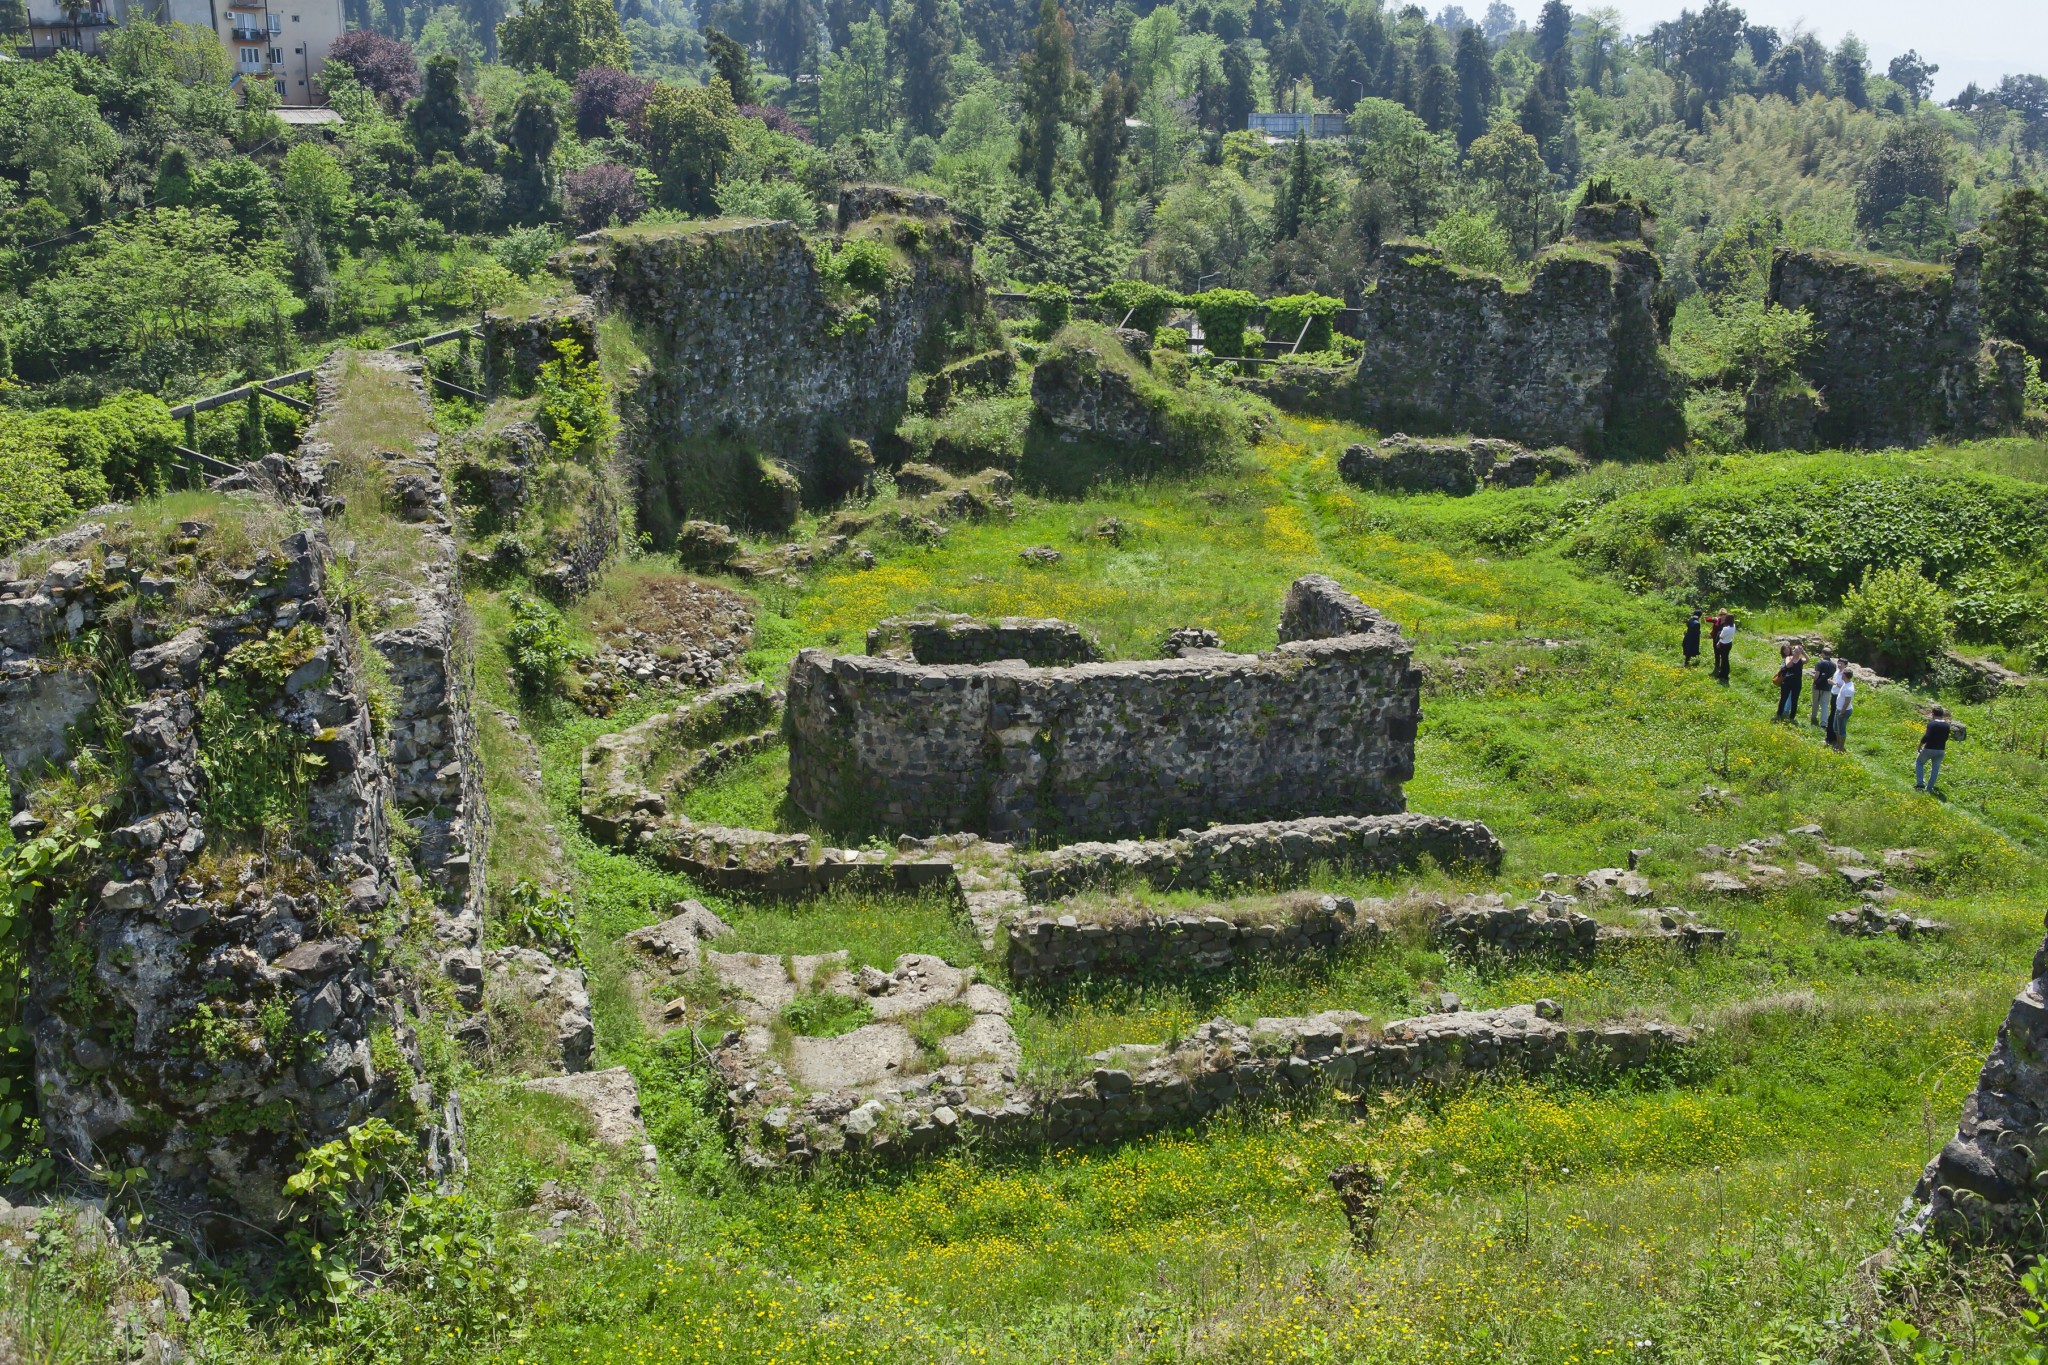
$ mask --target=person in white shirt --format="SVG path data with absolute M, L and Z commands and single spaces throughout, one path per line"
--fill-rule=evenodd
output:
M 1722 622 L 1715 635 L 1715 678 L 1723 683 L 1730 680 L 1730 661 L 1736 630 L 1733 617 L 1724 615 Z
M 1854 680 L 1846 664 L 1838 671 L 1833 690 L 1833 708 L 1828 730 L 1828 741 L 1839 750 L 1845 749 L 1847 728 L 1853 710 L 1856 688 Z

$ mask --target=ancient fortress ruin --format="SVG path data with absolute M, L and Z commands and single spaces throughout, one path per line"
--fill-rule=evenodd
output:
M 969 663 L 801 651 L 790 668 L 787 718 L 793 802 L 829 829 L 926 834 L 967 831 L 1016 844 L 1140 836 L 1207 824 L 1324 814 L 1389 814 L 1404 810 L 1402 785 L 1412 774 L 1421 680 L 1399 628 L 1320 575 L 1290 588 L 1276 651 L 1254 656 L 1199 649 L 1165 660 L 1038 667 L 996 636 L 991 657 Z M 1045 634 L 1061 637 L 1072 628 L 1049 622 Z

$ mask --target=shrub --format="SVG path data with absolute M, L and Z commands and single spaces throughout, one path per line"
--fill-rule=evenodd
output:
M 546 691 L 560 679 L 562 672 L 581 653 L 571 637 L 566 623 L 558 611 L 546 602 L 519 591 L 512 591 L 506 599 L 514 621 L 506 637 L 506 651 L 515 679 L 522 690 L 534 695 Z
M 566 336 L 553 342 L 556 359 L 543 363 L 537 377 L 537 422 L 559 456 L 570 459 L 582 453 L 604 450 L 616 429 L 607 386 L 595 362 L 585 358 L 581 344 Z
M 801 185 L 789 180 L 738 180 L 720 184 L 715 193 L 719 212 L 725 216 L 789 221 L 805 231 L 817 228 L 818 207 L 810 193 Z M 887 251 L 879 242 L 865 241 L 847 245 L 878 249 L 886 271 L 888 263 Z M 876 292 L 888 282 L 884 273 L 881 284 L 869 286 L 859 292 Z M 862 260 L 873 261 L 872 253 L 862 252 Z
M 830 1039 L 850 1033 L 873 1021 L 873 1011 L 865 1000 L 833 993 L 818 992 L 800 995 L 783 1007 L 780 1018 L 794 1035 Z
M 632 223 L 645 212 L 646 202 L 632 168 L 614 163 L 600 163 L 571 173 L 563 180 L 566 211 L 580 230 L 588 231 L 603 228 L 615 222 L 622 225 Z
M 1688 394 L 1685 406 L 1685 422 L 1689 441 L 1709 451 L 1719 454 L 1729 454 L 1743 449 L 1746 438 L 1746 418 L 1744 402 L 1740 395 L 1721 389 L 1701 389 Z
M 1209 352 L 1223 356 L 1240 356 L 1244 354 L 1246 325 L 1260 304 L 1256 296 L 1244 290 L 1219 288 L 1192 296 L 1188 301 L 1194 307 L 1205 335 L 1204 345 Z
M 857 239 L 842 242 L 819 263 L 830 296 L 837 300 L 879 294 L 894 285 L 899 277 L 899 267 L 888 247 L 874 239 Z
M 1341 299 L 1317 294 L 1299 294 L 1274 298 L 1267 301 L 1267 315 L 1264 333 L 1271 339 L 1291 346 L 1300 337 L 1298 352 L 1329 352 L 1334 346 L 1333 319 L 1343 306 Z
M 1503 276 L 1518 273 L 1518 259 L 1513 245 L 1492 209 L 1453 212 L 1429 230 L 1427 240 L 1441 251 L 1448 262 L 1465 268 Z
M 283 694 L 285 682 L 298 667 L 312 659 L 325 640 L 318 626 L 302 624 L 230 650 L 209 684 L 199 706 L 199 764 L 206 781 L 200 804 L 207 824 L 217 832 L 259 835 L 278 829 L 296 829 L 305 822 L 307 787 L 323 760 L 312 752 L 310 738 L 294 725 L 267 712 Z
M 553 228 L 544 225 L 526 228 L 515 228 L 494 242 L 490 248 L 492 256 L 509 271 L 523 279 L 530 278 L 544 268 L 548 259 L 561 245 L 561 239 Z
M 507 940 L 516 945 L 535 948 L 558 958 L 564 957 L 580 963 L 582 959 L 577 939 L 574 899 L 568 892 L 539 885 L 523 877 L 507 894 L 502 914 L 502 922 Z
M 1959 638 L 1978 643 L 2017 642 L 2036 633 L 2044 621 L 2044 608 L 2039 599 L 2028 591 L 2025 584 L 2012 581 L 1990 571 L 1974 571 L 1958 577 L 1949 606 L 1950 617 Z
M 1139 280 L 1117 280 L 1093 296 L 1093 302 L 1111 325 L 1122 325 L 1152 333 L 1162 325 L 1168 313 L 1181 303 L 1181 296 L 1173 291 Z
M 1917 559 L 1884 569 L 1867 568 L 1860 584 L 1845 596 L 1841 644 L 1845 653 L 1889 674 L 1918 677 L 1942 654 L 1949 641 L 1948 601 L 1945 592 L 1923 576 Z
M 1050 341 L 1067 323 L 1071 316 L 1071 295 L 1066 286 L 1048 280 L 1035 285 L 1028 291 L 1032 299 L 1035 315 L 1033 334 L 1040 341 Z

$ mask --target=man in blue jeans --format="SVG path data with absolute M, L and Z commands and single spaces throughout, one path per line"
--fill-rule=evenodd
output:
M 1947 743 L 1951 737 L 1960 739 L 1965 736 L 1964 727 L 1950 719 L 1945 707 L 1935 706 L 1932 710 L 1916 759 L 1916 789 L 1934 793 Z

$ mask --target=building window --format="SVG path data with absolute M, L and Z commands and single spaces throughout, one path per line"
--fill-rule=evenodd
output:
M 280 48 L 273 47 L 269 49 L 268 59 L 272 64 L 276 64 L 282 61 L 282 53 Z
M 277 79 L 274 83 L 276 93 L 279 98 L 283 98 L 287 93 L 287 82 L 282 79 Z
M 279 14 L 272 13 L 267 16 L 269 31 L 274 34 L 281 32 L 282 22 L 282 18 Z
M 261 60 L 261 50 L 253 47 L 242 47 L 240 51 L 240 61 L 246 65 L 258 64 Z

